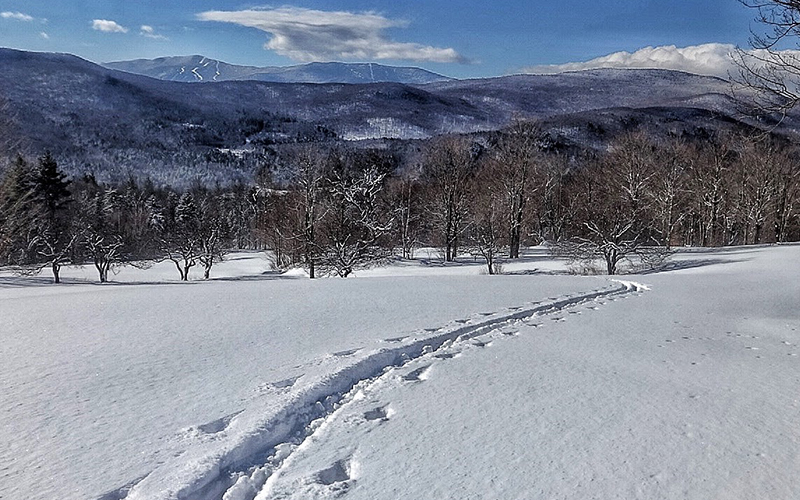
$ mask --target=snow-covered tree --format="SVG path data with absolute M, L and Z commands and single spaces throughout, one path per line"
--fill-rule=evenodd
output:
M 380 239 L 389 232 L 392 226 L 392 220 L 379 211 L 379 196 L 383 188 L 386 174 L 380 172 L 373 165 L 362 171 L 334 171 L 329 182 L 326 216 L 321 225 L 320 263 L 322 267 L 342 277 L 348 277 L 354 270 L 376 264 L 387 256 L 386 248 L 381 244 Z

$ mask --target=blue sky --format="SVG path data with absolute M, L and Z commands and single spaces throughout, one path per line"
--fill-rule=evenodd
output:
M 422 67 L 454 77 L 495 76 L 527 70 L 558 69 L 560 64 L 583 62 L 625 50 L 632 55 L 612 58 L 618 66 L 645 59 L 655 67 L 663 60 L 675 65 L 708 58 L 709 49 L 718 56 L 734 45 L 746 46 L 755 13 L 734 0 L 563 0 L 559 1 L 507 0 L 503 2 L 427 0 L 405 2 L 376 0 L 312 1 L 272 4 L 219 0 L 0 0 L 0 46 L 39 51 L 66 52 L 97 62 L 176 55 L 200 54 L 232 63 L 261 66 L 294 64 L 315 60 L 367 61 Z M 635 52 L 650 46 L 649 52 Z

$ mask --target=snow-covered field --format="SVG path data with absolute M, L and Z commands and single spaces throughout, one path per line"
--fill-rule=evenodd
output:
M 149 270 L 124 269 L 107 285 L 94 284 L 91 269 L 67 269 L 64 286 L 47 285 L 48 277 L 22 278 L 0 273 L 0 498 L 5 500 L 346 498 L 787 499 L 800 498 L 800 245 L 681 251 L 667 272 L 611 278 L 558 275 L 563 266 L 534 248 L 521 263 L 506 266 L 507 276 L 485 276 L 479 263 L 444 266 L 426 258 L 360 273 L 356 278 L 308 280 L 269 272 L 266 258 L 239 253 L 212 271 L 213 281 L 178 283 L 176 270 L 162 263 Z

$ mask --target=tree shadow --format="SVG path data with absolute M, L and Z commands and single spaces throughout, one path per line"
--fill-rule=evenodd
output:
M 751 259 L 724 259 L 705 258 L 701 259 L 689 259 L 685 260 L 668 262 L 656 268 L 638 271 L 632 274 L 648 275 L 665 273 L 682 270 L 700 268 L 715 265 L 724 265 L 749 261 Z

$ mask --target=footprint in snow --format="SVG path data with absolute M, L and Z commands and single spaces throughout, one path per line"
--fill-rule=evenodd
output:
M 426 365 L 416 369 L 410 372 L 402 377 L 404 381 L 411 382 L 418 382 L 423 381 L 426 377 L 425 378 L 426 373 L 430 367 L 430 365 Z
M 371 410 L 364 412 L 363 416 L 365 420 L 370 421 L 374 421 L 378 420 L 382 422 L 388 421 L 388 417 L 387 406 L 377 407 Z
M 441 359 L 451 359 L 456 357 L 461 353 L 457 352 L 453 352 L 451 353 L 443 353 L 434 355 L 436 358 Z
M 280 389 L 284 389 L 293 387 L 298 380 L 303 376 L 298 374 L 298 376 L 266 384 L 264 388 L 267 389 L 271 388 Z
M 215 434 L 224 431 L 229 425 L 232 420 L 244 410 L 241 410 L 210 422 L 198 426 L 197 429 L 202 432 L 206 434 Z
M 346 459 L 344 460 L 339 460 L 329 467 L 316 473 L 314 478 L 317 483 L 328 486 L 338 483 L 342 483 L 350 480 L 350 470 L 351 468 L 350 459 Z
M 352 355 L 360 351 L 360 348 L 355 348 L 357 349 L 346 350 L 333 353 L 333 356 L 338 357 L 344 357 Z
M 486 347 L 491 345 L 491 342 L 488 342 L 476 341 L 471 344 L 473 345 L 481 348 Z
M 390 338 L 383 340 L 386 342 L 394 343 L 401 342 L 407 338 L 406 336 L 401 336 L 403 337 L 398 337 Z

